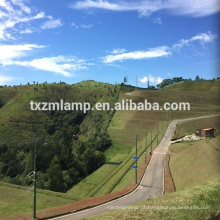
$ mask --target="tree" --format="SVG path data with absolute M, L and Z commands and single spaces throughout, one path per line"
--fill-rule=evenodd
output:
M 200 79 L 201 78 L 197 75 L 195 79 L 195 81 L 199 81 Z
M 4 104 L 1 98 L 0 100 L 0 108 L 4 106 Z
M 95 151 L 91 149 L 89 149 L 89 148 L 85 150 L 82 157 L 85 165 L 86 167 L 86 171 L 87 175 L 90 174 L 98 168 L 102 166 L 105 163 L 106 159 L 104 153 L 100 151 Z
M 63 192 L 65 191 L 65 187 L 63 178 L 63 174 L 60 167 L 59 161 L 57 156 L 56 155 L 53 159 L 49 168 L 47 171 L 49 180 L 48 182 L 48 186 L 50 190 L 59 192 Z

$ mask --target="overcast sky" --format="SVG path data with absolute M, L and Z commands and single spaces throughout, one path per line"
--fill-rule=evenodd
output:
M 148 80 L 152 86 L 160 83 L 163 79 L 177 77 L 190 78 L 194 79 L 198 74 L 201 78 L 210 79 L 218 77 L 219 69 L 217 50 L 219 43 L 218 21 L 220 17 L 220 0 L 122 0 L 81 0 L 77 1 L 69 0 L 0 0 L 0 85 L 14 85 L 31 83 L 35 81 L 41 82 L 56 82 L 63 81 L 70 84 L 89 79 L 112 83 L 121 83 L 124 77 L 128 75 L 128 83 L 134 85 L 138 77 L 138 86 L 146 87 Z

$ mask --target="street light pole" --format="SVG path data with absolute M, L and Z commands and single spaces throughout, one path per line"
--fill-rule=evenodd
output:
M 146 132 L 145 143 L 145 164 L 147 164 L 147 134 Z
M 151 131 L 151 149 L 150 153 L 152 154 L 152 128 Z
M 135 170 L 135 182 L 137 185 L 137 167 Z M 136 136 L 136 158 L 137 156 L 137 134 Z M 136 168 L 137 166 L 137 159 L 136 161 Z
M 34 187 L 33 202 L 33 217 L 35 220 L 36 216 L 36 170 L 37 172 L 36 167 L 37 151 L 37 136 L 35 133 L 35 137 L 34 152 Z
M 159 135 L 158 130 L 158 123 L 157 126 L 157 147 L 158 145 L 158 133 Z

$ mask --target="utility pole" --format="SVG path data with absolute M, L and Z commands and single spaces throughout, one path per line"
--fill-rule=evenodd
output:
M 137 185 L 137 168 L 135 170 L 135 182 Z M 137 156 L 137 134 L 136 136 L 136 158 Z M 136 165 L 135 163 L 136 167 L 137 167 L 137 159 L 136 161 Z
M 137 91 L 137 74 L 136 77 L 136 86 L 135 90 Z
M 159 136 L 158 127 L 158 123 L 157 126 L 157 147 L 158 145 L 158 134 Z
M 200 104 L 203 104 L 203 99 L 202 92 L 201 90 L 200 97 Z
M 33 201 L 33 218 L 36 219 L 36 170 L 37 172 L 36 167 L 37 151 L 37 136 L 35 133 L 35 138 L 34 153 L 34 180 L 33 178 L 34 182 L 34 191 L 33 198 L 34 196 Z
M 151 131 L 151 149 L 150 153 L 152 154 L 152 128 Z
M 163 120 L 162 122 L 162 139 L 163 137 Z
M 147 134 L 146 132 L 145 141 L 145 164 L 147 164 Z

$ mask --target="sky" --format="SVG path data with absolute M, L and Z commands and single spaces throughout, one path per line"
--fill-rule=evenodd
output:
M 18 85 L 36 82 L 41 83 L 46 82 L 51 83 L 60 81 L 72 84 L 85 80 L 93 80 L 111 83 L 121 83 L 127 76 L 128 84 L 135 85 L 137 80 L 137 86 L 146 87 L 149 81 L 149 85 L 157 85 L 164 79 L 176 77 L 181 77 L 194 80 L 197 75 L 201 78 L 210 79 L 219 77 L 220 68 L 219 55 L 219 40 L 220 0 L 122 0 L 19 0 L 0 0 L 0 85 Z

